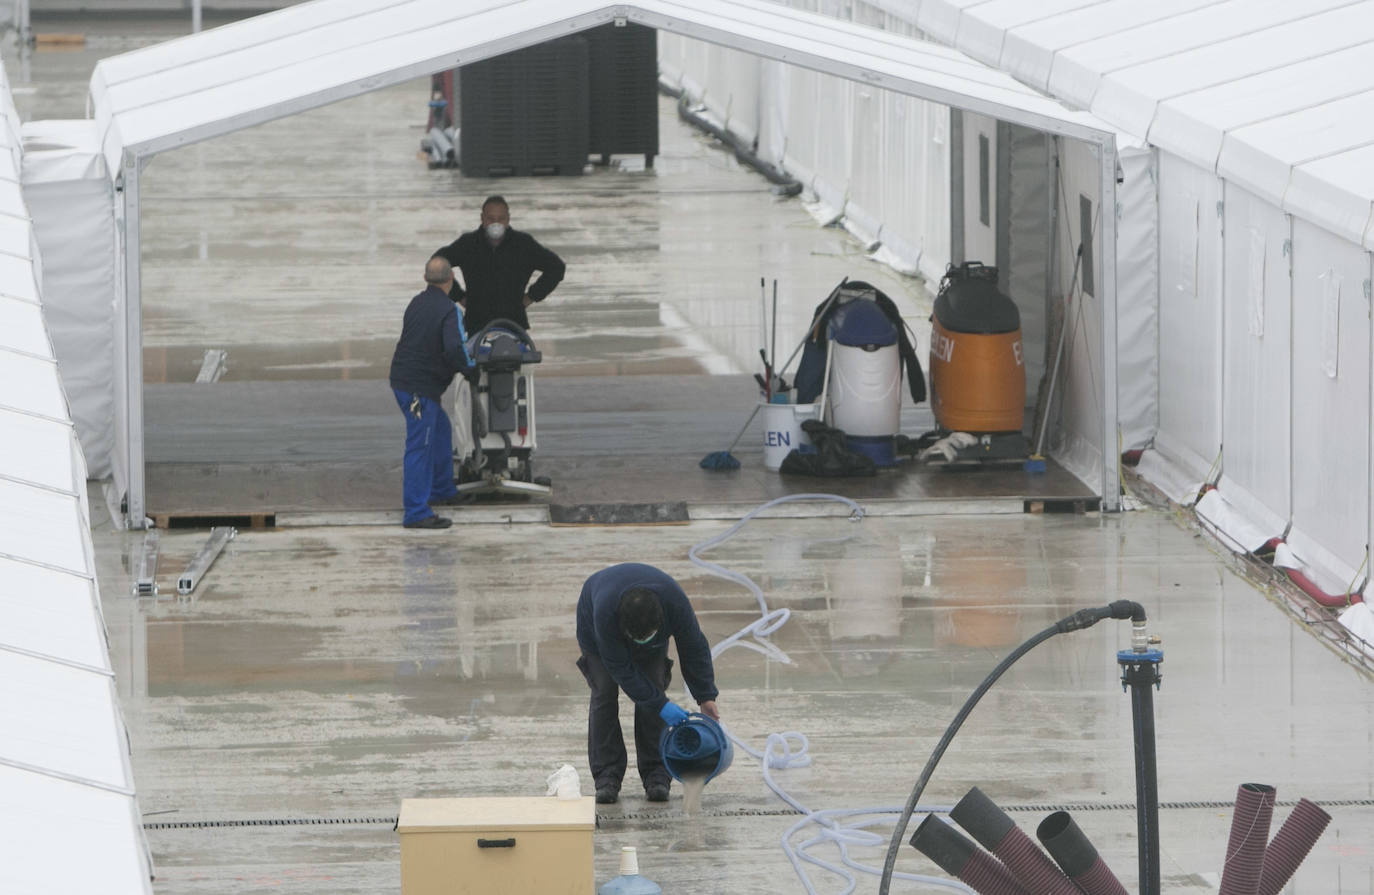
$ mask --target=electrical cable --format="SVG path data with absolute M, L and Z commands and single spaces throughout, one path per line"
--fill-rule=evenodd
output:
M 857 885 L 856 871 L 877 876 L 881 872 L 850 857 L 848 847 L 878 847 L 885 841 L 881 835 L 863 828 L 886 822 L 888 817 L 899 814 L 903 809 L 896 807 L 812 810 L 774 781 L 771 769 L 810 766 L 809 743 L 803 732 L 793 731 L 769 733 L 762 751 L 756 749 L 737 737 L 722 723 L 721 728 L 740 749 L 759 760 L 764 782 L 775 795 L 803 816 L 781 836 L 781 847 L 809 895 L 819 895 L 802 867 L 805 862 L 844 879 L 843 895 L 853 892 Z M 806 493 L 783 496 L 755 508 L 722 533 L 690 547 L 689 561 L 711 574 L 740 585 L 753 594 L 759 606 L 760 618 L 712 646 L 712 660 L 734 646 L 746 647 L 785 664 L 794 664 L 787 653 L 767 639 L 790 619 L 790 608 L 770 609 L 761 588 L 749 577 L 704 559 L 700 554 L 729 540 L 757 516 L 776 505 L 798 501 L 836 501 L 851 508 L 850 521 L 861 521 L 864 515 L 861 505 L 847 498 L 832 494 Z M 975 891 L 961 882 L 933 876 L 899 873 L 897 878 L 967 893 Z M 809 854 L 811 847 L 832 843 L 840 852 L 840 864 Z M 792 839 L 811 823 L 821 828 L 814 836 L 794 846 Z M 923 812 L 948 814 L 951 806 L 922 806 Z M 840 823 L 839 818 L 860 818 L 854 822 Z

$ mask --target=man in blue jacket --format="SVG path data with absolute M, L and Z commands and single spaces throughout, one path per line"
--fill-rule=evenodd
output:
M 433 512 L 432 505 L 456 505 L 462 501 L 454 483 L 451 423 L 439 400 L 457 373 L 468 375 L 474 369 L 466 351 L 461 309 L 448 297 L 454 278 L 450 263 L 441 257 L 432 257 L 425 266 L 426 289 L 412 299 L 405 312 L 402 331 L 392 359 L 389 381 L 407 426 L 403 476 L 404 524 L 405 528 L 440 529 L 449 527 L 452 521 Z
M 671 777 L 659 753 L 659 736 L 666 725 L 675 725 L 687 719 L 687 712 L 666 697 L 672 664 L 667 655 L 668 638 L 674 638 L 684 678 L 703 715 L 719 721 L 710 646 L 701 631 L 688 598 L 674 579 L 655 567 L 634 562 L 612 566 L 588 577 L 582 589 L 576 612 L 576 632 L 581 655 L 577 663 L 591 689 L 588 737 L 588 756 L 598 804 L 616 803 L 627 766 L 627 755 L 618 712 L 618 691 L 623 689 L 635 704 L 635 736 L 637 767 L 649 802 L 667 802 Z

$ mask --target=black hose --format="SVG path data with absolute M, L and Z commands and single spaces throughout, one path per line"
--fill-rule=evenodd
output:
M 949 725 L 927 762 L 913 789 L 894 830 L 886 855 L 878 895 L 885 895 L 889 892 L 897 854 L 912 814 L 935 768 L 957 732 L 981 698 L 1012 664 L 1036 646 L 1057 634 L 1086 628 L 1105 618 L 1129 619 L 1143 621 L 1145 617 L 1144 608 L 1132 601 L 1116 601 L 1109 605 L 1094 609 L 1084 609 L 1064 618 L 1025 641 L 998 664 L 969 697 Z

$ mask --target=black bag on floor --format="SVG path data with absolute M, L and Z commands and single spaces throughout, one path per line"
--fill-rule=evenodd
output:
M 845 432 L 829 426 L 818 420 L 804 420 L 800 426 L 815 448 L 814 452 L 803 453 L 798 449 L 791 450 L 781 463 L 780 472 L 786 474 L 831 477 L 875 476 L 877 471 L 873 458 L 848 450 Z

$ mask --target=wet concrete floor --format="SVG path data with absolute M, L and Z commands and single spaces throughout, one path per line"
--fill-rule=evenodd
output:
M 747 414 L 760 337 L 759 276 L 780 279 L 779 347 L 794 345 L 814 306 L 840 277 L 862 275 L 890 293 L 917 327 L 930 306 L 923 285 L 869 262 L 843 232 L 825 228 L 679 123 L 664 103 L 661 156 L 650 174 L 630 160 L 578 179 L 472 180 L 416 162 L 426 88 L 419 82 L 159 157 L 148 167 L 144 267 L 150 457 L 150 485 L 180 499 L 242 490 L 244 468 L 297 503 L 291 526 L 239 533 L 190 599 L 174 598 L 174 581 L 206 533 L 163 531 L 159 599 L 131 599 L 127 558 L 144 536 L 95 525 L 101 592 L 160 893 L 399 892 L 399 847 L 391 825 L 403 797 L 543 794 L 546 777 L 565 761 L 584 770 L 586 686 L 575 671 L 572 607 L 585 576 L 626 559 L 657 564 L 682 580 L 713 643 L 758 618 L 752 595 L 689 564 L 686 551 L 732 523 L 704 518 L 684 526 L 555 528 L 515 508 L 466 513 L 449 532 L 406 532 L 374 511 L 397 487 L 385 420 L 385 367 L 401 310 L 428 252 L 475 224 L 480 197 L 499 190 L 512 198 L 512 218 L 569 259 L 569 278 L 536 313 L 533 330 L 547 352 L 548 458 L 587 495 L 659 500 L 686 486 L 700 503 L 762 501 L 797 488 L 748 466 L 733 478 L 697 479 L 690 463 Z M 1139 599 L 1165 649 L 1164 685 L 1156 696 L 1164 891 L 1201 894 L 1217 887 L 1236 785 L 1253 780 L 1327 804 L 1336 819 L 1296 877 L 1292 893 L 1374 893 L 1373 705 L 1367 681 L 1175 516 L 1154 509 L 1118 515 L 881 515 L 929 486 L 964 499 L 979 489 L 932 470 L 925 485 L 878 484 L 858 495 L 875 513 L 856 523 L 838 503 L 806 505 L 755 523 L 707 557 L 751 576 L 792 619 L 771 638 L 789 662 L 734 648 L 717 660 L 723 718 L 754 749 L 773 731 L 799 730 L 810 739 L 811 766 L 774 772 L 777 782 L 812 811 L 900 805 L 948 721 L 982 678 L 1018 643 L 1075 610 L 1117 599 Z M 1114 659 L 1128 632 L 1115 622 L 1044 643 L 1013 668 L 975 710 L 933 778 L 924 803 L 948 806 L 977 784 L 1029 832 L 1053 806 L 1067 806 L 1129 888 L 1136 888 L 1131 718 Z M 597 881 L 613 876 L 620 846 L 638 846 L 642 871 L 672 892 L 803 892 L 779 839 L 800 818 L 764 785 L 758 764 L 740 750 L 729 773 L 706 787 L 703 817 L 684 818 L 678 789 L 667 806 L 650 806 L 632 784 L 619 805 L 602 807 L 594 844 Z M 17 100 L 24 117 L 77 117 L 93 60 L 180 27 L 141 19 L 100 23 L 85 51 L 36 55 Z M 652 438 L 636 428 L 631 451 L 598 451 L 594 420 L 608 421 L 612 403 L 647 427 L 656 419 L 677 452 L 628 470 Z M 229 350 L 225 382 L 190 386 L 208 348 Z M 843 878 L 808 864 L 818 891 L 844 892 Z M 899 870 L 933 875 L 937 868 L 904 846 Z M 883 849 L 861 846 L 851 857 L 877 864 Z M 291 425 L 316 432 L 302 440 L 279 435 Z M 921 408 L 906 408 L 903 421 L 922 426 Z
M 584 576 L 609 563 L 633 559 L 659 565 L 682 581 L 713 644 L 759 617 L 753 595 L 690 564 L 688 547 L 726 530 L 724 521 L 655 528 L 477 524 L 434 534 L 365 526 L 239 532 L 191 598 L 132 599 L 122 557 L 141 537 L 97 528 L 100 581 L 160 892 L 397 892 L 399 845 L 390 825 L 403 798 L 543 794 L 547 776 L 567 761 L 588 779 L 584 756 L 586 688 L 577 671 L 572 608 Z M 1235 788 L 1244 781 L 1274 784 L 1280 799 L 1326 802 L 1335 819 L 1288 891 L 1296 893 L 1370 893 L 1374 805 L 1369 681 L 1294 622 L 1170 513 L 1143 511 L 1117 515 L 758 519 L 705 558 L 750 576 L 791 620 L 771 638 L 788 662 L 730 648 L 716 662 L 722 717 L 744 743 L 761 750 L 769 733 L 796 730 L 810 739 L 811 766 L 774 772 L 775 781 L 811 811 L 901 805 L 945 726 L 984 676 L 1020 642 L 1077 609 L 1125 598 L 1143 603 L 1164 649 L 1163 684 L 1155 697 L 1164 892 L 1212 892 L 1222 868 Z M 934 775 L 922 805 L 950 805 L 977 784 L 1028 832 L 1056 806 L 1068 806 L 1113 869 L 1135 890 L 1135 812 L 1130 700 L 1119 685 L 1116 651 L 1128 645 L 1128 625 L 1108 622 L 1045 642 L 1015 665 L 974 711 Z M 621 845 L 637 846 L 643 871 L 670 892 L 803 892 L 778 840 L 800 818 L 766 788 L 758 763 L 738 748 L 732 769 L 706 787 L 703 816 L 684 817 L 678 787 L 667 806 L 646 804 L 631 772 L 620 805 L 602 806 L 594 844 L 597 881 L 613 877 Z M 159 581 L 165 594 L 205 533 L 163 532 Z M 904 847 L 898 870 L 938 875 L 931 863 Z M 842 878 L 810 867 L 818 892 L 845 891 Z M 883 849 L 855 848 L 854 860 L 880 863 Z M 836 862 L 837 850 L 822 845 L 814 855 Z

